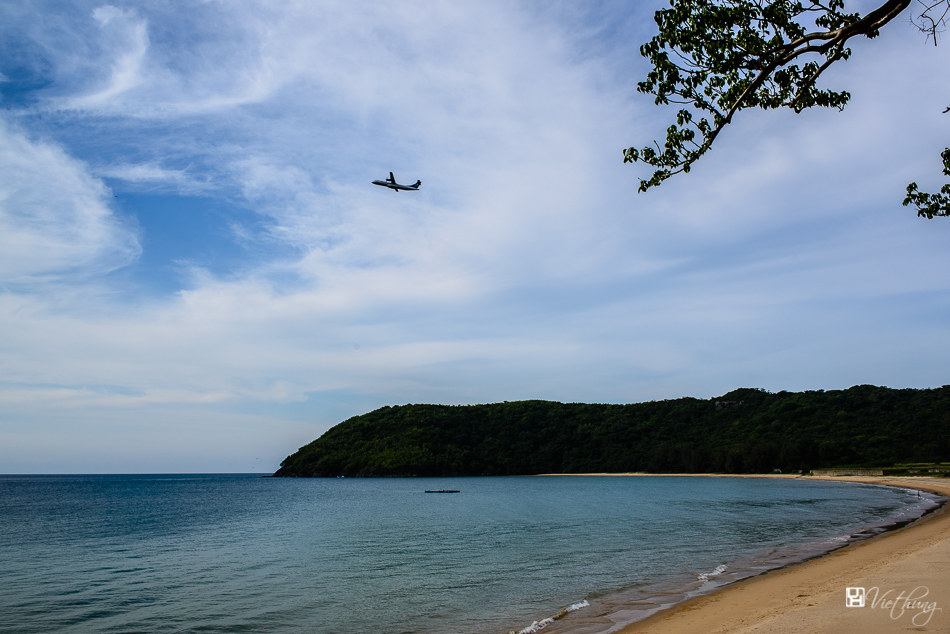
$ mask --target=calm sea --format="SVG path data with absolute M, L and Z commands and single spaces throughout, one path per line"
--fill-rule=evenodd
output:
M 916 492 L 874 486 L 795 480 L 652 477 L 531 477 L 435 479 L 280 479 L 230 475 L 0 476 L 0 632 L 35 633 L 191 632 L 316 633 L 492 633 L 538 629 L 548 616 L 562 615 L 544 631 L 603 632 L 612 624 L 643 617 L 651 599 L 659 606 L 730 580 L 842 545 L 854 534 L 899 517 L 918 516 L 933 499 L 918 500 Z M 428 489 L 457 489 L 459 493 L 424 493 Z

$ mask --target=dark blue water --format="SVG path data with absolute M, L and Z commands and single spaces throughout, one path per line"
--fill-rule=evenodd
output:
M 624 601 L 641 599 L 667 587 L 694 591 L 702 586 L 701 574 L 748 571 L 830 548 L 853 533 L 919 505 L 914 492 L 846 483 L 728 478 L 566 477 L 431 479 L 275 479 L 249 475 L 140 475 L 136 476 L 0 476 L 0 633 L 99 632 L 426 633 L 515 631 L 588 599 L 589 604 L 552 625 L 550 631 L 584 627 L 582 615 L 622 609 Z M 459 489 L 455 494 L 425 494 L 425 489 Z

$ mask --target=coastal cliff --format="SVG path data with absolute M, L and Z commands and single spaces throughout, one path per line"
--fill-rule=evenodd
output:
M 933 389 L 894 389 L 864 385 L 844 390 L 770 393 L 763 390 L 743 388 L 710 400 L 687 398 L 622 405 L 566 403 L 535 400 L 464 406 L 414 404 L 386 407 L 345 420 L 285 459 L 275 477 L 515 475 L 544 473 L 625 472 L 745 473 L 796 472 L 825 467 L 891 467 L 895 464 L 950 461 L 950 386 Z

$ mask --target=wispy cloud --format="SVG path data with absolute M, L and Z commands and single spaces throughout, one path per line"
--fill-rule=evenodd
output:
M 68 107 L 80 109 L 102 106 L 143 83 L 142 67 L 149 45 L 146 21 L 137 19 L 133 12 L 107 5 L 94 9 L 92 16 L 102 29 L 107 32 L 115 58 L 111 66 L 111 73 L 107 85 L 97 92 L 72 99 L 68 102 Z
M 121 180 L 141 188 L 160 188 L 167 191 L 173 191 L 180 194 L 197 194 L 212 188 L 210 183 L 195 176 L 186 169 L 168 169 L 154 163 L 126 164 L 112 165 L 96 168 L 92 171 L 96 176 Z
M 70 157 L 56 145 L 32 140 L 0 119 L 0 232 L 0 283 L 21 284 L 72 277 L 87 278 L 105 273 L 132 262 L 141 251 L 136 236 L 115 217 L 109 206 L 110 193 L 99 180 L 92 176 L 84 164 Z

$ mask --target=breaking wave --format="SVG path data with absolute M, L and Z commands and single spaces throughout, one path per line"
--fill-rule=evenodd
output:
M 704 582 L 708 581 L 710 578 L 719 576 L 720 575 L 727 570 L 727 566 L 724 564 L 718 566 L 715 570 L 709 573 L 702 573 L 698 575 L 698 581 Z
M 508 634 L 534 634 L 539 631 L 552 624 L 557 620 L 570 613 L 590 606 L 588 599 L 580 602 L 572 604 L 557 614 L 552 617 L 549 617 L 533 622 L 528 626 L 516 632 L 512 631 Z

